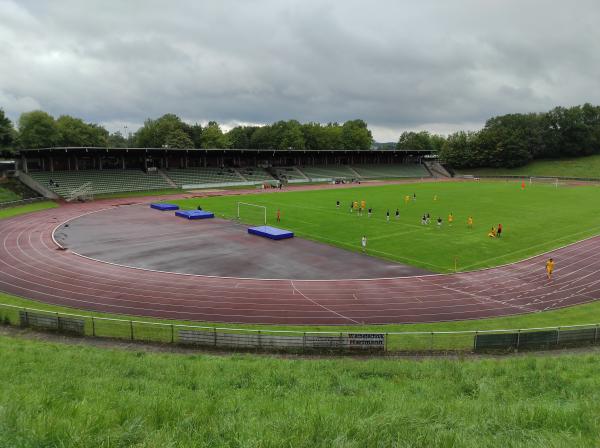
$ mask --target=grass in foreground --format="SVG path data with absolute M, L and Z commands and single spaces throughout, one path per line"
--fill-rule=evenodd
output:
M 6 188 L 0 187 L 0 203 L 4 202 L 15 201 L 22 199 L 22 198 L 11 190 Z
M 281 192 L 260 195 L 226 196 L 174 201 L 184 208 L 196 208 L 198 204 L 222 217 L 233 218 L 237 217 L 237 202 L 242 201 L 267 207 L 267 223 L 294 231 L 297 236 L 322 242 L 358 252 L 362 235 L 368 237 L 368 254 L 423 268 L 435 272 L 454 272 L 455 266 L 460 270 L 470 270 L 494 266 L 523 259 L 600 233 L 600 203 L 597 199 L 598 187 L 594 186 L 556 188 L 551 185 L 529 185 L 521 192 L 520 182 L 454 182 L 450 183 L 426 183 L 309 191 Z M 262 224 L 264 217 L 261 209 L 241 206 L 241 220 L 253 224 Z M 356 212 L 350 213 L 350 203 L 365 200 L 367 208 L 373 207 L 373 216 L 369 218 L 365 212 L 360 218 Z M 502 239 L 491 239 L 487 237 L 488 230 L 499 223 L 503 223 L 504 233 Z M 420 225 L 423 213 L 431 213 L 432 223 L 426 226 Z M 469 215 L 473 216 L 475 224 L 473 230 L 467 227 L 466 222 Z M 276 222 L 276 212 L 279 208 L 282 216 L 281 224 Z M 403 201 L 406 194 L 412 198 L 414 192 L 418 200 Z M 455 218 L 451 227 L 447 219 L 451 212 Z M 439 228 L 435 223 L 439 216 L 444 224 Z M 390 212 L 390 222 L 386 221 L 386 210 Z M 397 208 L 400 213 L 400 219 L 394 217 Z M 338 210 L 335 205 L 338 200 L 342 203 Z
M 4 219 L 19 215 L 52 208 L 56 208 L 58 206 L 55 202 L 51 201 L 46 201 L 42 202 L 37 202 L 29 204 L 18 206 L 2 209 L 0 209 L 0 219 Z
M 37 447 L 168 447 L 226 446 L 231 447 L 362 447 L 366 446 L 459 447 L 586 447 L 598 444 L 600 403 L 600 358 L 596 355 L 572 355 L 557 357 L 526 357 L 461 361 L 445 360 L 402 361 L 396 360 L 322 360 L 284 359 L 250 356 L 194 356 L 135 352 L 63 345 L 0 336 L 0 388 L 0 446 Z
M 600 178 L 600 155 L 593 155 L 593 156 L 565 159 L 541 160 L 535 161 L 522 167 L 512 169 L 480 168 L 466 169 L 458 170 L 460 174 L 476 174 L 484 176 L 504 175 L 533 176 L 596 178 Z

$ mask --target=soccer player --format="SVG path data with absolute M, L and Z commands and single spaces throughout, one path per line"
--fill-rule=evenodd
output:
M 430 215 L 428 212 L 425 217 L 426 218 L 425 220 L 427 225 L 431 224 L 430 223 Z
M 451 212 L 448 216 L 448 222 L 451 227 L 454 219 L 454 218 L 452 213 Z
M 426 225 L 427 223 L 427 219 L 425 213 L 422 217 L 421 223 L 422 225 Z
M 338 210 L 340 206 L 340 202 L 339 199 L 336 203 L 336 208 L 338 208 Z
M 546 263 L 546 271 L 547 277 L 550 281 L 552 279 L 552 275 L 554 267 L 555 261 L 554 263 L 553 258 L 549 258 L 549 259 Z
M 469 229 L 472 229 L 473 225 L 473 220 L 472 216 L 469 216 L 467 220 L 467 225 Z
M 437 201 L 437 195 L 435 195 L 434 194 L 433 199 L 434 202 Z
M 488 232 L 488 237 L 493 238 L 497 237 L 496 236 L 496 231 L 494 227 L 492 225 L 492 227 L 489 233 Z
M 362 252 L 366 252 L 367 240 L 367 238 L 364 234 L 361 241 L 362 251 Z
M 413 201 L 416 201 L 416 193 L 413 193 Z
M 409 203 L 410 199 L 411 198 L 407 195 L 405 195 L 404 200 L 406 206 Z
M 441 217 L 438 217 L 437 222 L 438 228 L 441 228 L 442 224 L 442 220 Z
M 399 219 L 399 210 L 397 207 L 395 214 L 396 219 Z
M 371 206 L 368 210 L 368 217 L 370 218 L 372 214 L 372 210 Z
M 365 207 L 366 209 L 366 204 L 365 200 L 362 200 L 361 203 L 361 208 L 364 212 Z
M 277 222 L 280 222 L 280 209 L 277 209 L 276 218 Z
M 390 219 L 390 215 L 389 208 L 386 213 L 386 219 L 388 223 Z
M 358 211 L 359 205 L 358 206 L 358 201 L 354 201 L 353 204 L 353 209 Z
M 502 224 L 500 223 L 498 224 L 497 233 L 497 237 L 499 238 L 501 237 L 502 229 Z

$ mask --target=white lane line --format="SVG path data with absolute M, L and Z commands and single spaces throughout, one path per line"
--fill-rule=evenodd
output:
M 360 324 L 362 323 L 353 319 L 343 315 L 319 303 L 307 296 L 299 290 L 295 286 L 293 281 L 291 281 L 291 284 L 294 290 L 296 291 L 303 297 L 307 300 L 320 307 L 342 318 L 350 321 L 356 324 Z

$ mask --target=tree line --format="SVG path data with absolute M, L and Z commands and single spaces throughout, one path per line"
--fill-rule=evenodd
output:
M 557 107 L 546 113 L 509 114 L 491 118 L 480 131 L 474 132 L 459 131 L 447 137 L 439 152 L 439 156 L 442 161 L 455 168 L 478 167 L 495 167 L 510 168 L 524 165 L 535 159 L 542 159 L 568 157 L 576 157 L 600 153 L 600 107 L 587 104 L 568 108 Z
M 215 120 L 206 125 L 188 124 L 172 113 L 153 119 L 147 119 L 139 130 L 129 135 L 118 132 L 110 133 L 103 127 L 66 115 L 55 118 L 43 111 L 34 111 L 21 114 L 16 129 L 0 108 L 0 151 L 7 153 L 19 148 L 38 148 L 59 146 L 136 147 L 265 149 L 280 150 L 284 149 L 309 150 L 327 149 L 366 150 L 373 146 L 373 138 L 366 122 L 359 119 L 347 121 L 343 124 L 333 123 L 323 124 L 312 122 L 302 124 L 296 120 L 280 121 L 264 126 L 237 126 L 225 132 Z M 416 132 L 403 132 L 395 144 L 381 144 L 381 149 L 424 150 L 437 152 L 441 161 L 456 168 L 477 167 L 518 167 L 534 159 L 582 156 L 600 153 L 600 106 L 586 105 L 555 108 L 545 113 L 509 114 L 490 118 L 480 131 L 459 131 L 445 137 L 424 131 Z
M 101 126 L 64 114 L 56 119 L 44 111 L 35 111 L 24 113 L 20 116 L 16 129 L 0 108 L 0 150 L 7 152 L 21 148 L 36 148 L 77 146 L 82 147 L 94 147 L 199 148 L 269 149 L 276 150 L 292 149 L 296 150 L 327 149 L 369 150 L 373 142 L 372 134 L 365 121 L 359 119 L 347 121 L 343 124 L 331 123 L 324 125 L 313 122 L 302 124 L 296 120 L 280 121 L 264 126 L 236 126 L 225 133 L 216 121 L 211 121 L 206 125 L 186 123 L 175 114 L 166 114 L 156 119 L 147 119 L 141 128 L 129 135 L 124 135 L 119 131 L 111 133 Z

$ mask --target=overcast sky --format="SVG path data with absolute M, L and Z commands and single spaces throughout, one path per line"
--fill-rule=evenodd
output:
M 14 122 L 22 112 L 40 108 L 56 116 L 67 113 L 106 126 L 111 130 L 134 130 L 146 119 L 172 112 L 190 122 L 214 120 L 231 126 L 236 123 L 268 123 L 282 119 L 325 122 L 364 118 L 379 141 L 395 141 L 403 130 L 422 129 L 445 133 L 460 129 L 478 129 L 489 116 L 513 112 L 545 111 L 559 105 L 600 104 L 600 4 L 599 0 L 547 1 L 510 0 L 368 1 L 339 0 L 207 1 L 109 1 L 75 0 L 59 1 L 0 0 L 0 106 Z

